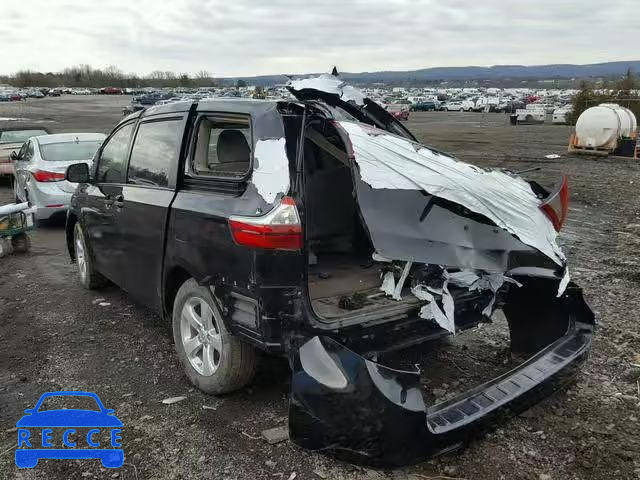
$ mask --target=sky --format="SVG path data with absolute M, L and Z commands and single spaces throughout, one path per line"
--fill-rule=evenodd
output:
M 0 73 L 7 74 L 23 69 L 55 72 L 69 66 L 88 64 L 100 68 L 113 65 L 126 72 L 145 74 L 155 70 L 193 73 L 204 70 L 217 78 L 269 74 L 326 72 L 335 64 L 340 71 L 352 72 L 413 69 L 448 66 L 571 63 L 578 64 L 625 60 L 640 60 L 637 29 L 640 10 L 636 0 L 500 0 L 191 0 L 3 0 L 0 10 Z

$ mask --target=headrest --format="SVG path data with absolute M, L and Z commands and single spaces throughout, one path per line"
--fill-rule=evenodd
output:
M 229 163 L 240 162 L 249 163 L 250 157 L 250 149 L 245 136 L 240 130 L 227 129 L 222 131 L 218 136 L 217 145 L 217 158 L 219 163 Z

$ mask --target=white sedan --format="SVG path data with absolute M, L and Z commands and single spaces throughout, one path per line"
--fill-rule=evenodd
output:
M 29 202 L 36 207 L 35 220 L 43 220 L 48 219 L 55 214 L 65 214 L 71 197 L 75 191 L 77 184 L 66 181 L 65 176 L 66 168 L 71 164 L 83 162 L 90 164 L 95 153 L 105 138 L 105 134 L 95 133 L 70 133 L 62 134 L 41 135 L 29 138 L 17 155 L 13 155 L 15 174 L 15 185 L 16 201 L 21 202 Z
M 447 111 L 462 111 L 462 103 L 460 102 L 449 102 L 445 104 L 444 109 Z

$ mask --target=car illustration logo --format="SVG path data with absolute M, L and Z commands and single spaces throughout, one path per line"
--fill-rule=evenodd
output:
M 40 398 L 34 408 L 25 410 L 26 414 L 16 424 L 18 431 L 18 448 L 15 452 L 15 464 L 21 468 L 34 468 L 40 459 L 100 459 L 104 468 L 118 468 L 124 464 L 124 451 L 121 447 L 121 428 L 124 424 L 114 415 L 114 410 L 105 408 L 97 395 L 91 392 L 75 391 L 45 392 Z M 91 409 L 69 408 L 45 408 L 51 404 L 57 405 L 66 403 L 73 404 L 81 403 L 91 405 Z

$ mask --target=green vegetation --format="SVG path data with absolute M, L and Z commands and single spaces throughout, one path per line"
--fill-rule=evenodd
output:
M 621 79 L 614 82 L 601 82 L 597 85 L 584 81 L 580 86 L 580 90 L 577 95 L 573 98 L 573 110 L 568 119 L 571 124 L 575 124 L 581 113 L 588 108 L 604 103 L 615 103 L 628 108 L 640 119 L 640 98 L 634 90 L 640 88 L 640 82 L 630 69 Z
M 107 86 L 118 87 L 203 87 L 218 86 L 218 81 L 206 71 L 201 71 L 192 76 L 185 73 L 179 74 L 168 71 L 154 71 L 145 76 L 140 76 L 130 73 L 124 73 L 115 66 L 111 66 L 104 69 L 97 69 L 86 64 L 64 69 L 62 72 L 54 73 L 50 72 L 44 73 L 27 70 L 23 70 L 8 76 L 0 76 L 0 83 L 6 83 L 18 87 L 56 87 L 60 86 L 73 87 L 91 87 L 98 88 Z

